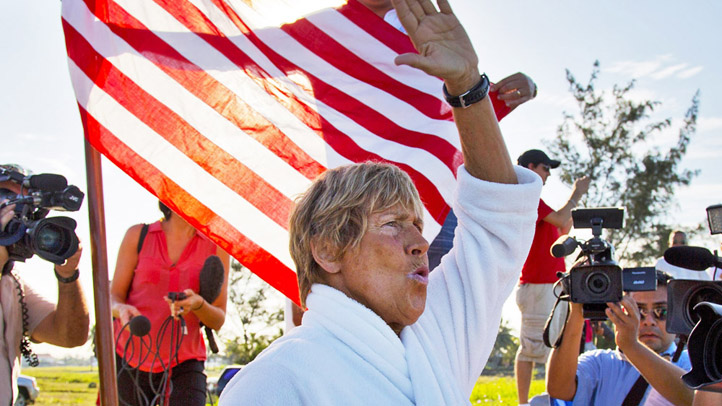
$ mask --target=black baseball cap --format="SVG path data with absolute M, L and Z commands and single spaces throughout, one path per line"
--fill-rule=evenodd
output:
M 0 171 L 0 182 L 9 181 L 13 181 L 19 183 L 21 183 L 25 176 L 29 175 L 30 171 L 17 164 L 1 164 L 0 167 L 3 171 Z
M 557 160 L 553 160 L 548 157 L 543 151 L 536 149 L 532 149 L 525 152 L 518 158 L 517 162 L 520 166 L 527 167 L 530 163 L 535 165 L 542 164 L 546 164 L 553 168 L 557 168 L 561 162 Z

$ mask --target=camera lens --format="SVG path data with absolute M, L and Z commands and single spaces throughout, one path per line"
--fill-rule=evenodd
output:
M 602 272 L 591 272 L 587 277 L 585 282 L 589 292 L 595 295 L 601 295 L 605 293 L 609 288 L 611 281 L 609 277 L 606 273 Z
M 52 253 L 58 253 L 62 250 L 63 242 L 63 230 L 59 229 L 56 225 L 45 223 L 37 231 L 35 235 L 35 243 L 38 249 L 44 251 Z
M 721 363 L 722 351 L 722 320 L 718 319 L 711 326 L 706 336 L 704 346 L 704 354 L 703 358 L 705 371 L 710 381 L 719 381 L 722 377 L 722 367 Z
M 684 316 L 687 322 L 692 326 L 696 325 L 699 320 L 698 314 L 693 310 L 696 305 L 701 302 L 722 303 L 722 292 L 709 285 L 703 285 L 690 292 L 686 301 L 687 305 L 685 311 Z

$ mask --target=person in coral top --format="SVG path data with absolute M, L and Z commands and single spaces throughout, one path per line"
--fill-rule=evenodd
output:
M 163 204 L 158 202 L 165 219 L 149 225 L 137 224 L 128 230 L 121 244 L 111 286 L 112 314 L 115 319 L 114 328 L 116 336 L 116 360 L 118 371 L 118 390 L 121 404 L 154 404 L 160 399 L 165 404 L 205 405 L 206 377 L 204 370 L 206 350 L 200 329 L 200 323 L 218 331 L 225 321 L 229 255 Z M 218 297 L 209 304 L 199 293 L 200 282 L 199 275 L 206 259 L 214 254 L 220 257 L 224 270 L 224 280 Z M 146 344 L 141 355 L 142 340 L 149 338 L 132 336 L 126 325 L 132 318 L 141 314 L 150 320 L 150 347 Z M 186 299 L 171 301 L 168 296 L 170 292 L 182 292 Z M 182 322 L 184 327 L 172 330 Z

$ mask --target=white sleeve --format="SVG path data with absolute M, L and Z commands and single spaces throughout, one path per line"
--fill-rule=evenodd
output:
M 493 347 L 498 330 L 503 305 L 518 280 L 521 268 L 527 256 L 533 237 L 542 182 L 538 175 L 520 166 L 514 166 L 519 184 L 512 185 L 487 182 L 473 177 L 461 166 L 458 172 L 458 183 L 454 211 L 459 219 L 451 252 L 443 258 L 440 266 L 431 273 L 425 312 L 417 324 L 425 347 L 434 348 L 441 363 L 449 362 L 447 366 L 466 390 L 471 391 Z

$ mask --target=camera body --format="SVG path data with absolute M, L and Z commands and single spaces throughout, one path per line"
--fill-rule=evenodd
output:
M 84 193 L 74 185 L 68 185 L 64 176 L 55 174 L 44 174 L 27 176 L 17 171 L 0 167 L 0 179 L 13 182 L 21 186 L 21 193 L 16 193 L 8 189 L 0 189 L 0 201 L 6 200 L 0 207 L 15 205 L 15 215 L 0 234 L 0 245 L 7 247 L 9 260 L 22 262 L 36 254 L 42 258 L 56 264 L 61 264 L 78 250 L 79 241 L 74 231 L 77 224 L 71 217 L 46 217 L 51 210 L 68 211 L 76 211 L 80 209 L 84 198 Z
M 622 269 L 614 259 L 614 247 L 600 237 L 603 228 L 622 228 L 624 208 L 593 208 L 591 209 L 576 209 L 571 212 L 575 228 L 592 228 L 593 238 L 581 243 L 571 237 L 563 236 L 552 246 L 552 256 L 559 257 L 569 255 L 580 246 L 581 252 L 570 272 L 561 279 L 562 289 L 571 302 L 583 304 L 584 317 L 593 320 L 606 320 L 605 310 L 608 302 L 620 302 L 624 291 L 656 290 L 655 269 L 651 267 Z
M 667 332 L 688 336 L 688 348 L 692 370 L 681 377 L 686 385 L 693 389 L 707 391 L 722 392 L 722 281 L 670 280 L 668 287 L 668 314 L 666 328 Z M 710 267 L 722 268 L 722 261 L 717 255 L 702 247 L 678 246 L 669 248 L 664 254 L 665 260 L 672 265 L 692 270 L 703 271 Z M 707 207 L 710 234 L 722 234 L 722 204 Z

